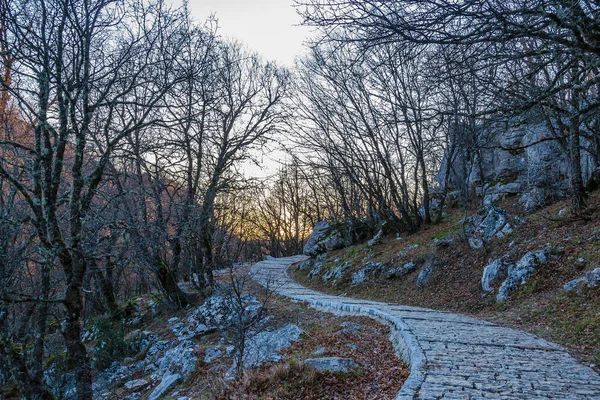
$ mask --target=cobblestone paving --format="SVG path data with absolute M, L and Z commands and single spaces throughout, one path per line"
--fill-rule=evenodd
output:
M 367 315 L 386 323 L 392 327 L 391 339 L 400 357 L 411 366 L 411 373 L 398 395 L 398 399 L 600 399 L 600 376 L 591 369 L 580 364 L 559 346 L 527 333 L 499 326 L 492 323 L 453 313 L 387 303 L 361 300 L 324 294 L 304 287 L 292 280 L 287 273 L 288 266 L 305 259 L 305 255 L 285 258 L 271 259 L 258 263 L 250 269 L 253 278 L 281 295 L 310 304 L 321 309 L 343 315 Z

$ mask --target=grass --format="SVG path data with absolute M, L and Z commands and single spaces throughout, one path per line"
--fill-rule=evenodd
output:
M 442 223 L 423 227 L 418 233 L 401 238 L 387 237 L 372 249 L 370 261 L 382 262 L 388 265 L 402 265 L 413 260 L 417 265 L 416 270 L 399 279 L 386 279 L 383 274 L 363 284 L 351 285 L 350 275 L 362 266 L 365 245 L 361 244 L 329 253 L 329 259 L 351 260 L 352 265 L 334 287 L 318 278 L 307 280 L 307 271 L 292 270 L 293 276 L 302 283 L 318 290 L 336 294 L 458 312 L 490 320 L 534 333 L 564 346 L 579 360 L 588 364 L 600 365 L 600 288 L 584 289 L 567 294 L 563 290 L 564 283 L 581 276 L 600 265 L 600 193 L 596 192 L 590 196 L 585 218 L 559 217 L 558 212 L 567 206 L 567 202 L 558 202 L 530 215 L 523 216 L 525 223 L 512 222 L 514 232 L 501 239 L 495 239 L 480 249 L 472 249 L 457 233 L 462 230 L 461 220 L 465 216 L 465 209 L 451 209 Z M 496 304 L 494 295 L 483 294 L 480 282 L 483 268 L 489 261 L 506 255 L 509 261 L 515 262 L 527 252 L 539 249 L 549 246 L 558 256 L 555 260 L 542 264 L 527 283 L 519 288 L 506 303 Z M 430 259 L 441 267 L 425 287 L 417 288 L 415 282 L 419 272 Z M 519 215 L 520 211 L 513 205 L 515 198 L 510 198 L 499 204 L 512 215 Z M 433 239 L 444 239 L 458 237 L 448 247 L 430 246 Z M 466 214 L 474 214 L 478 209 L 470 209 Z M 416 243 L 418 247 L 410 249 Z

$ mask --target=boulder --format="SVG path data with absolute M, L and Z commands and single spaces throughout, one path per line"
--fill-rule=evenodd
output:
M 339 265 L 333 267 L 323 274 L 322 278 L 324 282 L 327 282 L 331 280 L 331 282 L 332 286 L 336 284 L 337 281 L 343 277 L 343 273 L 351 264 L 350 262 L 346 262 Z
M 312 265 L 308 275 L 308 279 L 312 279 L 315 277 L 320 275 L 322 271 L 323 266 L 327 259 L 327 254 L 319 254 L 321 255 L 317 256 Z
M 303 252 L 306 255 L 311 256 L 315 256 L 324 252 L 339 249 L 345 247 L 344 233 L 326 221 L 320 221 L 314 228 L 304 247 Z
M 581 277 L 570 281 L 563 285 L 563 287 L 564 291 L 569 292 L 575 289 L 579 286 L 580 283 L 586 282 L 586 278 L 585 277 Z
M 188 319 L 188 323 L 192 324 L 195 328 L 205 333 L 217 328 L 222 330 L 232 326 L 238 323 L 240 314 L 242 314 L 242 318 L 245 322 L 256 317 L 262 308 L 262 304 L 254 295 L 245 294 L 241 296 L 240 301 L 234 296 L 230 296 L 225 293 L 219 293 L 206 299 L 203 305 L 197 308 Z
M 339 372 L 346 373 L 353 369 L 358 367 L 358 364 L 354 360 L 350 358 L 330 357 L 324 357 L 322 358 L 311 358 L 304 360 L 305 364 L 319 371 Z
M 374 237 L 367 242 L 368 247 L 372 247 L 379 243 L 384 234 L 383 229 L 380 229 Z
M 488 242 L 495 238 L 501 238 L 513 232 L 512 226 L 509 221 L 509 215 L 505 210 L 492 204 L 483 207 L 479 213 L 467 218 L 467 225 L 466 232 L 470 247 L 477 249 L 483 247 L 484 243 Z
M 160 398 L 165 394 L 175 385 L 182 379 L 182 376 L 178 374 L 172 374 L 168 375 L 165 375 L 162 379 L 160 383 L 152 392 L 146 400 L 156 400 Z
M 364 266 L 354 273 L 352 275 L 352 284 L 355 285 L 365 282 L 369 280 L 369 276 L 373 277 L 377 272 L 382 270 L 386 267 L 383 263 L 379 262 L 368 262 Z
M 483 291 L 488 292 L 493 291 L 492 284 L 499 279 L 506 273 L 509 268 L 509 264 L 505 261 L 505 257 L 503 257 L 490 262 L 484 268 L 483 274 L 481 280 L 482 287 Z
M 403 265 L 394 267 L 390 269 L 386 272 L 386 277 L 387 279 L 398 278 L 403 276 L 411 272 L 416 269 L 416 265 L 415 262 L 411 261 Z
M 183 340 L 174 347 L 164 352 L 164 355 L 155 362 L 156 369 L 155 376 L 162 376 L 177 374 L 186 379 L 196 369 L 197 357 L 195 353 L 196 345 L 192 340 Z
M 464 193 L 477 192 L 481 195 L 487 193 L 505 195 L 520 195 L 521 197 L 517 203 L 529 212 L 544 205 L 550 200 L 566 196 L 569 190 L 569 174 L 570 168 L 567 156 L 557 140 L 553 140 L 553 135 L 544 124 L 539 122 L 524 124 L 520 122 L 508 127 L 502 124 L 481 128 L 477 135 L 486 143 L 485 147 L 480 149 L 475 157 L 470 157 L 470 152 L 460 144 L 453 155 L 450 176 L 445 176 L 448 160 L 445 154 L 435 179 L 442 187 L 448 182 L 447 190 L 460 190 Z M 593 168 L 594 163 L 589 154 L 582 154 L 581 161 L 584 181 L 591 181 L 590 189 L 597 186 Z M 492 186 L 484 186 L 491 182 Z
M 431 279 L 432 276 L 434 272 L 438 270 L 440 268 L 436 265 L 437 264 L 429 263 L 421 270 L 417 278 L 416 285 L 419 287 L 425 286 Z
M 290 346 L 292 342 L 299 340 L 304 331 L 296 325 L 289 324 L 277 330 L 266 332 L 261 332 L 247 339 L 244 351 L 243 363 L 245 369 L 255 368 L 267 362 L 275 362 L 284 358 L 279 352 L 284 349 Z
M 600 267 L 599 267 L 591 271 L 586 272 L 585 276 L 570 281 L 563 285 L 564 291 L 569 292 L 577 288 L 580 283 L 584 283 L 588 288 L 592 288 L 596 287 L 600 285 Z
M 497 302 L 501 302 L 506 301 L 511 293 L 517 290 L 518 286 L 525 284 L 540 264 L 550 260 L 551 254 L 550 250 L 548 247 L 541 250 L 528 252 L 511 268 L 508 269 L 508 275 L 502 284 L 496 298 Z

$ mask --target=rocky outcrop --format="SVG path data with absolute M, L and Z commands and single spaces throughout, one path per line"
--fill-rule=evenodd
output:
M 248 369 L 258 367 L 267 362 L 274 362 L 282 360 L 284 358 L 279 352 L 288 347 L 294 342 L 300 340 L 303 330 L 296 325 L 289 324 L 275 331 L 267 331 L 259 333 L 247 339 L 243 358 L 244 368 Z
M 303 251 L 304 255 L 315 256 L 330 251 L 343 248 L 369 239 L 373 233 L 372 227 L 365 220 L 346 220 L 341 222 L 331 223 L 324 221 L 317 223 L 305 245 Z
M 306 243 L 303 250 L 304 254 L 311 256 L 315 256 L 325 252 L 343 248 L 345 244 L 343 233 L 338 226 L 334 226 L 326 221 L 320 221 L 314 228 L 312 233 Z
M 385 265 L 380 262 L 368 262 L 362 267 L 357 271 L 353 273 L 351 278 L 353 286 L 367 281 L 368 281 L 369 277 L 373 277 L 380 271 L 385 270 Z
M 416 265 L 415 262 L 411 261 L 401 266 L 399 266 L 393 267 L 386 271 L 386 278 L 390 279 L 394 278 L 398 278 L 403 276 L 411 272 L 416 269 Z
M 444 157 L 440 170 L 435 179 L 441 186 L 448 180 L 448 191 L 475 192 L 481 195 L 492 193 L 521 196 L 518 202 L 526 211 L 533 211 L 550 201 L 567 195 L 569 188 L 569 162 L 558 141 L 552 140 L 552 135 L 543 124 L 527 124 L 517 127 L 506 128 L 498 126 L 482 130 L 481 135 L 489 138 L 488 142 L 477 151 L 461 148 L 454 154 L 450 175 L 446 178 L 447 157 Z M 582 153 L 582 167 L 584 182 L 592 176 L 594 162 L 588 154 Z
M 524 285 L 541 263 L 548 262 L 552 257 L 552 253 L 548 247 L 541 250 L 528 252 L 513 266 L 509 266 L 508 271 L 508 275 L 502 284 L 496 298 L 497 302 L 503 302 L 507 300 L 510 294 L 517 290 L 519 285 Z
M 419 288 L 420 287 L 424 286 L 429 283 L 435 271 L 439 270 L 439 266 L 433 263 L 428 263 L 420 272 L 417 278 L 416 284 Z
M 481 248 L 486 243 L 495 238 L 501 238 L 509 234 L 513 231 L 509 215 L 505 210 L 489 202 L 483 206 L 479 213 L 467 218 L 467 222 L 465 232 L 467 236 L 470 247 L 477 249 Z
M 507 263 L 505 257 L 503 257 L 490 262 L 484 268 L 483 274 L 481 279 L 481 283 L 483 291 L 488 292 L 494 291 L 491 285 L 497 281 L 504 276 L 508 270 L 512 265 Z
M 585 276 L 578 278 L 568 282 L 564 285 L 564 289 L 567 293 L 575 289 L 581 284 L 585 284 L 589 288 L 596 287 L 600 285 L 600 267 L 586 273 Z

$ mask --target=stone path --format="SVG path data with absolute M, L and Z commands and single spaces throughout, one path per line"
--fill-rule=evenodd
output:
M 600 399 L 600 376 L 591 369 L 580 364 L 559 346 L 532 335 L 473 318 L 453 313 L 372 301 L 361 300 L 324 294 L 304 287 L 292 280 L 287 273 L 288 266 L 305 259 L 305 255 L 285 258 L 271 259 L 258 263 L 251 268 L 251 274 L 254 279 L 281 295 L 308 303 L 320 309 L 344 315 L 367 315 L 386 323 L 392 327 L 391 339 L 400 357 L 411 366 L 411 373 L 396 399 Z

